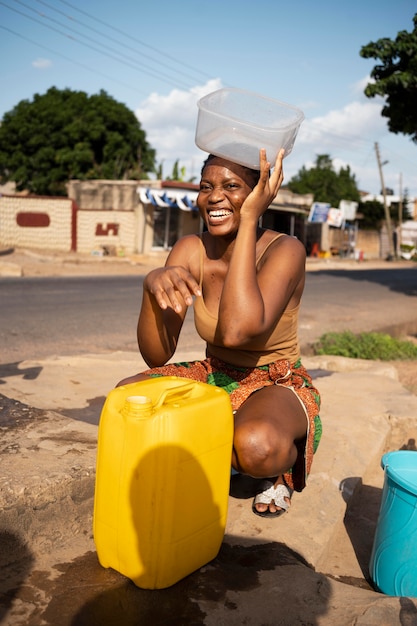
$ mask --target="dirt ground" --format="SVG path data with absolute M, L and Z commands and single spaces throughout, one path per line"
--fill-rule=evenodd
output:
M 399 380 L 404 387 L 408 390 L 415 395 L 417 395 L 417 358 L 416 360 L 398 361 L 391 361 L 392 365 L 397 369 Z M 417 335 L 412 337 L 407 337 L 406 339 L 417 345 Z
M 391 362 L 393 366 L 397 369 L 399 380 L 403 386 L 416 396 L 417 394 L 417 360 L 413 360 L 409 361 L 395 361 Z

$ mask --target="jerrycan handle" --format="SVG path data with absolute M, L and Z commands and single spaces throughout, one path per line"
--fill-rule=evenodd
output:
M 168 389 L 161 394 L 154 407 L 156 409 L 160 408 L 162 405 L 167 404 L 183 397 L 190 393 L 195 386 L 195 381 L 191 381 L 179 386 Z

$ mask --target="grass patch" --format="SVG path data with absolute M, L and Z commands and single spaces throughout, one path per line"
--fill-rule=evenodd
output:
M 394 360 L 408 360 L 417 359 L 417 345 L 409 341 L 396 339 L 387 334 L 374 332 L 355 334 L 349 331 L 339 333 L 333 332 L 322 335 L 318 341 L 314 344 L 313 348 L 316 355 L 332 355 L 360 359 L 389 361 Z

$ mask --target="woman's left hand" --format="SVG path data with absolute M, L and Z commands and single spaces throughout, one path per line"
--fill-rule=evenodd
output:
M 266 149 L 260 149 L 260 177 L 258 183 L 247 197 L 241 207 L 241 218 L 249 217 L 253 219 L 257 222 L 270 205 L 276 196 L 281 186 L 284 179 L 283 172 L 283 165 L 284 149 L 280 150 L 277 156 L 274 169 L 270 176 L 269 173 L 271 165 L 266 158 Z

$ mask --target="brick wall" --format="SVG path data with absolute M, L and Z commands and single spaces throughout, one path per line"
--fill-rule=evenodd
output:
M 75 180 L 70 180 L 67 186 L 68 197 L 74 200 L 79 208 L 83 210 L 103 210 L 130 211 L 134 210 L 138 207 L 139 201 L 137 190 L 138 186 L 138 181 L 132 180 L 89 180 L 85 181 Z
M 89 253 L 93 250 L 103 248 L 114 248 L 118 251 L 123 249 L 126 252 L 131 253 L 137 251 L 137 211 L 99 211 L 89 209 L 84 211 L 80 210 L 77 213 L 77 251 L 84 253 Z
M 139 210 L 80 210 L 72 199 L 64 198 L 52 198 L 17 196 L 0 196 L 0 246 L 7 246 L 35 248 L 48 250 L 73 251 L 88 253 L 103 247 L 121 249 L 128 253 L 136 252 L 138 248 L 138 220 Z
M 0 199 L 0 244 L 4 246 L 27 247 L 65 251 L 74 250 L 76 245 L 76 204 L 68 198 L 47 198 L 41 197 L 7 196 L 2 195 Z

